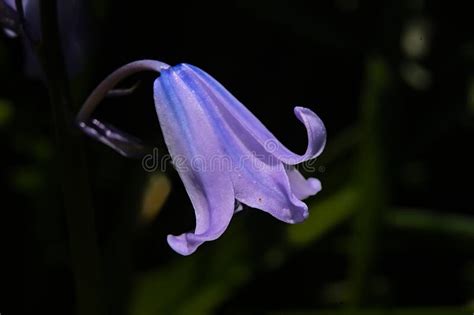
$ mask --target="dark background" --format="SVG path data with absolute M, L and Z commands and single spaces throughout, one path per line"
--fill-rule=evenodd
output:
M 224 3 L 102 0 L 87 4 L 82 11 L 86 42 L 83 65 L 71 76 L 75 113 L 89 93 L 103 78 L 121 65 L 137 59 L 156 59 L 172 65 L 184 62 L 198 66 L 216 78 L 241 101 L 289 148 L 302 153 L 306 145 L 305 131 L 292 113 L 294 105 L 312 108 L 323 120 L 328 131 L 327 149 L 317 161 L 313 175 L 322 181 L 324 191 L 306 201 L 310 207 L 310 218 L 300 225 L 288 226 L 259 211 L 249 208 L 235 216 L 228 231 L 218 240 L 204 244 L 194 255 L 185 258 L 173 252 L 166 243 L 166 234 L 179 234 L 194 227 L 193 208 L 175 171 L 168 167 L 166 174 L 172 190 L 163 206 L 158 206 L 169 183 L 160 174 L 143 171 L 140 160 L 126 159 L 75 130 L 73 134 L 84 141 L 101 269 L 101 301 L 110 314 L 238 314 L 242 313 L 327 314 L 420 314 L 470 314 L 474 301 L 474 222 L 472 207 L 472 174 L 474 123 L 474 44 L 472 18 L 467 2 L 337 0 L 317 4 L 311 1 L 228 1 Z M 15 231 L 6 233 L 2 259 L 12 262 L 13 269 L 5 267 L 4 287 L 24 302 L 10 303 L 2 298 L 1 315 L 28 313 L 71 314 L 80 307 L 75 288 L 66 214 L 62 200 L 52 115 L 45 80 L 26 75 L 22 40 L 0 37 L 0 116 L 2 213 L 16 217 L 2 222 Z M 104 101 L 96 115 L 165 151 L 153 104 L 152 91 L 153 74 L 142 74 L 124 83 L 142 82 L 133 95 Z M 152 214 L 143 215 L 143 198 L 150 195 L 156 198 Z

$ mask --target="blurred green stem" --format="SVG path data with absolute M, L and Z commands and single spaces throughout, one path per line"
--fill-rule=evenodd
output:
M 70 247 L 70 258 L 75 280 L 77 314 L 86 315 L 106 314 L 102 298 L 102 287 L 101 270 L 94 219 L 94 215 L 87 176 L 87 172 L 81 140 L 73 127 L 73 115 L 74 109 L 72 105 L 69 84 L 61 48 L 57 16 L 57 4 L 55 0 L 40 1 L 42 40 L 39 52 L 51 101 L 57 152 L 56 160 L 67 219 Z
M 383 176 L 384 170 L 382 152 L 383 141 L 381 128 L 382 120 L 381 116 L 382 99 L 387 87 L 388 72 L 386 64 L 381 59 L 369 59 L 367 66 L 366 85 L 361 101 L 360 126 L 361 136 L 358 161 L 356 165 L 356 186 L 359 193 L 358 204 L 354 227 L 353 253 L 350 273 L 351 285 L 349 305 L 359 307 L 371 302 L 371 286 L 375 265 L 374 259 L 376 255 L 377 240 L 382 220 L 383 210 L 386 206 L 386 195 L 387 187 Z
M 386 217 L 388 224 L 392 227 L 398 228 L 406 230 L 408 229 L 420 231 L 437 232 L 455 237 L 461 237 L 470 238 L 474 237 L 474 217 L 465 215 L 453 214 L 442 214 L 425 209 L 405 208 L 397 208 L 390 211 Z

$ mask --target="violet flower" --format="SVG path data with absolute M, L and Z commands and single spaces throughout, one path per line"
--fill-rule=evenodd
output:
M 297 155 L 289 150 L 245 107 L 212 77 L 200 69 L 189 64 L 181 64 L 171 67 L 157 61 L 145 60 L 131 63 L 119 69 L 102 82 L 87 100 L 78 116 L 79 121 L 88 134 L 94 136 L 93 127 L 87 124 L 96 105 L 119 81 L 130 74 L 145 70 L 159 71 L 161 75 L 154 82 L 154 99 L 158 118 L 168 149 L 175 164 L 177 170 L 195 209 L 196 227 L 194 231 L 175 236 L 170 234 L 167 239 L 170 246 L 177 252 L 183 255 L 190 255 L 204 242 L 217 239 L 226 229 L 234 213 L 241 209 L 240 204 L 265 211 L 280 220 L 289 223 L 302 222 L 308 215 L 308 207 L 302 200 L 321 191 L 320 181 L 314 178 L 305 179 L 293 165 L 318 157 L 325 145 L 326 133 L 324 125 L 317 115 L 309 109 L 297 106 L 294 111 L 296 116 L 306 126 L 309 142 L 306 152 L 302 155 Z M 99 140 L 110 145 L 109 136 L 114 139 L 121 138 L 115 129 L 109 133 L 100 131 Z M 122 141 L 112 141 L 112 148 L 123 152 Z M 216 159 L 226 160 L 225 167 L 208 167 L 215 164 Z M 124 142 L 126 148 L 130 143 Z
M 40 40 L 40 31 L 39 4 L 37 0 L 21 0 L 22 5 L 26 24 L 28 22 L 28 31 L 32 33 L 32 39 L 36 41 Z M 4 30 L 6 34 L 10 37 L 18 37 L 18 26 L 13 24 L 4 24 Z M 16 13 L 17 9 L 16 0 L 1 0 L 4 4 L 1 5 L 4 7 L 5 13 L 11 10 Z M 15 22 L 20 23 L 19 17 Z

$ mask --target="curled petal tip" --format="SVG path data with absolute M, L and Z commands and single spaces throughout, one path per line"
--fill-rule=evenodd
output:
M 182 234 L 178 236 L 172 235 L 168 235 L 167 237 L 167 241 L 170 247 L 175 251 L 180 254 L 184 256 L 187 256 L 195 252 L 198 247 L 201 244 L 191 244 L 187 239 L 186 234 Z
M 327 137 L 325 125 L 316 113 L 309 109 L 304 107 L 298 106 L 294 108 L 294 112 L 298 119 L 306 126 L 308 134 L 308 152 L 311 152 L 311 157 L 309 158 L 314 158 L 320 155 L 324 149 L 326 142 L 326 137 Z
M 299 223 L 305 220 L 309 215 L 309 213 L 307 205 L 294 197 L 290 200 L 288 205 L 292 208 L 284 208 L 278 211 L 267 211 L 272 215 L 278 219 L 286 223 L 292 224 Z
M 307 219 L 309 215 L 309 214 L 308 210 L 304 210 L 306 211 L 303 211 L 297 215 L 296 215 L 293 213 L 292 213 L 288 215 L 288 219 L 284 220 L 285 223 L 291 224 L 295 224 L 300 223 Z M 288 210 L 289 211 L 288 209 L 284 209 L 284 210 Z
M 211 232 L 207 231 L 203 234 L 185 233 L 178 235 L 167 235 L 167 241 L 170 247 L 178 253 L 185 256 L 189 255 L 195 252 L 200 245 L 207 241 L 211 241 L 216 239 L 220 237 L 223 233 L 227 227 L 226 225 L 221 231 Z
M 290 223 L 295 224 L 293 223 L 298 223 L 302 222 L 308 218 L 309 214 L 308 208 L 305 203 L 303 209 L 302 208 L 300 212 L 293 212 L 292 215 L 292 219 Z
M 307 181 L 309 188 L 310 186 L 310 192 L 309 190 L 310 195 L 314 195 L 321 191 L 322 187 L 321 183 L 318 179 L 314 178 L 308 178 Z
M 314 178 L 310 178 L 306 179 L 296 168 L 288 168 L 286 171 L 288 177 L 292 192 L 298 200 L 302 200 L 314 195 L 318 193 L 322 189 L 321 183 L 318 179 Z

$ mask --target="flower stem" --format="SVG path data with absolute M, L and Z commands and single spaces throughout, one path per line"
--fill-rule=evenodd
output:
M 362 96 L 361 105 L 360 129 L 362 137 L 359 146 L 359 155 L 356 172 L 356 186 L 359 193 L 359 202 L 354 224 L 354 234 L 352 259 L 350 272 L 351 288 L 349 304 L 354 307 L 361 307 L 374 302 L 374 292 L 373 287 L 376 271 L 376 259 L 378 252 L 378 240 L 380 236 L 382 219 L 387 203 L 388 195 L 387 181 L 385 169 L 383 151 L 384 140 L 382 136 L 383 122 L 382 114 L 390 76 L 389 67 L 383 59 L 377 58 L 370 58 L 367 64 L 367 71 L 365 92 Z
M 73 127 L 73 109 L 71 99 L 69 83 L 61 48 L 57 16 L 57 4 L 55 0 L 40 1 L 42 38 L 39 53 L 43 68 L 51 102 L 56 142 L 56 157 L 63 200 L 67 218 L 71 265 L 75 279 L 77 314 L 88 315 L 105 314 L 105 304 L 102 298 L 103 294 L 103 285 L 101 273 L 100 256 L 97 241 L 94 218 L 94 211 L 92 205 L 87 176 L 87 172 L 81 140 Z
M 100 83 L 86 100 L 76 118 L 77 122 L 84 122 L 90 119 L 90 117 L 97 106 L 108 93 L 112 91 L 115 86 L 122 80 L 131 75 L 144 71 L 154 71 L 159 73 L 163 70 L 169 68 L 169 65 L 159 61 L 153 60 L 146 60 L 146 59 L 128 63 L 116 70 Z

